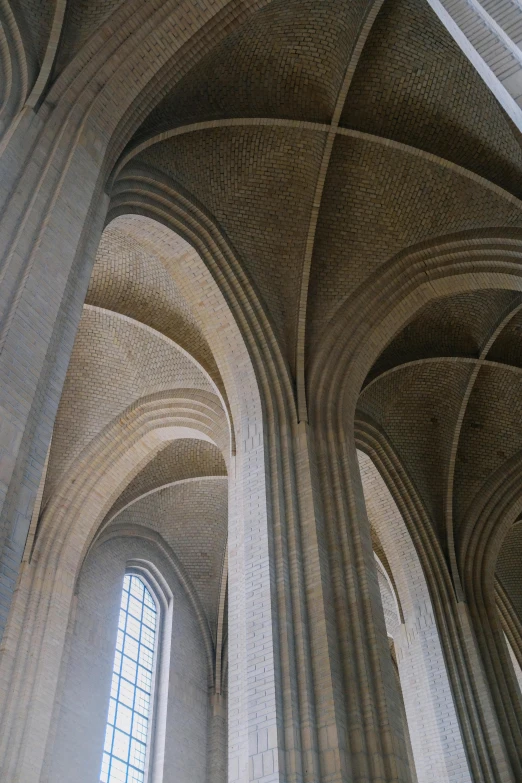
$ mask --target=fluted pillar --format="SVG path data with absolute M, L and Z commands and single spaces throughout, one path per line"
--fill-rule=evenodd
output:
M 290 783 L 411 783 L 398 685 L 389 650 L 371 540 L 357 464 L 341 479 L 331 467 L 331 460 L 338 464 L 340 444 L 303 422 L 297 424 L 291 413 L 285 418 L 282 411 L 266 418 L 268 559 L 265 578 L 270 579 L 271 635 L 267 636 L 264 649 L 269 651 L 274 665 L 274 702 L 273 721 L 263 733 L 253 687 L 262 651 L 254 656 L 257 624 L 266 616 L 265 604 L 256 602 L 253 590 L 246 589 L 250 621 L 244 641 L 247 646 L 246 688 L 242 691 L 250 726 L 257 722 L 249 747 L 250 779 L 240 765 L 229 771 L 229 781 L 269 780 L 275 746 L 278 751 L 278 779 Z M 237 731 L 237 710 L 241 703 L 237 679 L 230 670 L 230 732 Z M 231 666 L 239 659 L 236 617 L 231 613 Z M 261 575 L 265 565 L 254 556 L 249 545 L 250 566 L 243 565 L 242 572 Z M 234 573 L 230 573 L 231 607 L 238 601 Z M 231 563 L 238 563 L 231 539 Z M 263 666 L 260 674 L 265 677 L 268 670 Z M 266 753 L 270 769 L 264 768 Z M 235 751 L 231 741 L 229 755 Z
M 314 428 L 313 439 L 317 453 L 317 477 L 329 555 L 329 566 L 338 642 L 339 667 L 346 724 L 347 746 L 353 780 L 368 781 L 410 781 L 411 777 L 401 714 L 400 696 L 390 654 L 374 555 L 354 442 L 344 432 L 320 426 Z
M 343 438 L 303 422 L 297 424 L 290 418 L 272 434 L 269 420 L 268 435 L 278 442 L 271 447 L 269 469 L 273 518 L 273 567 L 276 578 L 277 634 L 276 682 L 280 683 L 281 712 L 284 728 L 284 780 L 298 783 L 372 783 L 411 782 L 399 692 L 390 654 L 370 533 L 357 460 L 339 470 L 346 453 Z
M 74 148 L 69 148 L 66 129 L 62 133 L 51 123 L 39 131 L 40 122 L 27 120 L 20 124 L 0 158 L 5 198 L 0 220 L 0 638 L 3 632 L 24 548 L 34 502 L 52 430 L 63 383 L 108 203 L 99 186 L 100 154 L 91 138 L 74 139 Z M 37 136 L 39 142 L 28 158 L 27 153 Z

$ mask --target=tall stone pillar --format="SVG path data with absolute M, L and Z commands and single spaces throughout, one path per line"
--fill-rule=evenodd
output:
M 337 675 L 341 682 L 347 743 L 352 779 L 364 781 L 411 781 L 411 777 L 401 712 L 401 702 L 389 649 L 375 560 L 354 442 L 342 430 L 336 431 L 320 424 L 314 427 L 313 438 L 317 455 L 317 486 L 321 504 L 328 555 L 332 606 L 336 621 L 339 665 Z
M 219 694 L 213 693 L 210 702 L 209 727 L 208 754 L 207 777 L 209 783 L 227 783 L 227 703 L 226 694 L 221 693 Z
M 0 218 L 0 638 L 5 625 L 26 539 L 32 511 L 68 363 L 107 207 L 107 197 L 101 193 L 99 178 L 101 155 L 93 140 L 58 127 L 56 120 L 39 129 L 40 121 L 32 123 L 28 120 L 21 123 L 3 151 L 0 168 L 5 176 L 3 194 L 7 194 Z
M 269 449 L 268 482 L 271 504 L 271 569 L 275 579 L 274 602 L 276 700 L 284 733 L 279 742 L 283 763 L 281 780 L 291 783 L 350 783 L 354 781 L 410 783 L 411 779 L 405 741 L 399 694 L 389 648 L 370 534 L 356 459 L 342 476 L 337 469 L 342 459 L 341 440 L 304 423 L 296 424 L 289 419 L 275 431 L 268 422 Z

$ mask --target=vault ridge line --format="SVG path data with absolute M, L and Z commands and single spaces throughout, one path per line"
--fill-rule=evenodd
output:
M 297 313 L 295 359 L 296 396 L 298 421 L 308 421 L 308 414 L 306 396 L 305 365 L 305 347 L 307 306 L 310 275 L 318 221 L 326 179 L 332 155 L 333 147 L 346 97 L 358 63 L 372 26 L 383 3 L 383 0 L 374 0 L 360 26 L 356 41 L 337 96 L 334 110 L 324 145 L 322 158 L 318 173 L 305 246 L 305 255 L 301 272 L 301 279 Z
M 350 128 L 337 126 L 333 128 L 331 124 L 273 117 L 236 117 L 204 121 L 183 125 L 148 136 L 122 154 L 111 173 L 106 188 L 111 193 L 124 167 L 142 152 L 155 145 L 176 137 L 200 131 L 224 128 L 256 127 L 261 128 L 284 128 L 325 134 L 327 137 L 331 135 L 348 137 L 389 148 L 446 168 L 460 176 L 466 177 L 522 210 L 522 200 L 497 184 L 461 165 L 422 149 L 390 138 Z
M 166 489 L 203 481 L 228 481 L 228 475 L 208 475 L 204 474 L 199 476 L 185 478 L 165 483 L 146 491 L 129 501 L 114 513 L 105 519 L 100 528 L 100 533 L 102 532 L 119 517 L 122 513 L 142 500 L 158 493 Z
M 438 363 L 466 364 L 472 366 L 476 366 L 479 362 L 482 367 L 491 367 L 510 371 L 516 374 L 522 374 L 522 367 L 513 364 L 485 359 L 482 360 L 477 357 L 465 356 L 441 355 L 443 356 L 430 356 L 402 362 L 376 375 L 361 391 L 361 396 L 376 383 L 388 376 L 403 369 L 412 367 Z
M 457 599 L 460 603 L 465 600 L 456 556 L 454 522 L 454 486 L 456 459 L 464 419 L 472 392 L 481 369 L 485 365 L 487 355 L 497 338 L 515 315 L 522 310 L 522 303 L 502 314 L 483 345 L 479 356 L 469 376 L 461 401 L 453 432 L 453 436 L 449 458 L 447 465 L 447 474 L 444 505 L 449 563 Z
M 126 164 L 142 152 L 154 145 L 178 136 L 199 131 L 233 127 L 277 127 L 323 133 L 329 133 L 330 125 L 319 122 L 271 117 L 232 117 L 234 118 L 216 119 L 190 123 L 149 135 L 123 153 L 118 160 L 110 176 L 107 188 L 109 190 Z

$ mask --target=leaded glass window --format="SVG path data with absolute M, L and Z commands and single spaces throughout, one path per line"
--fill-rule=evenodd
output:
M 144 783 L 146 754 L 152 706 L 151 702 L 153 670 L 156 643 L 157 611 L 152 595 L 142 580 L 136 575 L 126 574 L 124 578 L 119 619 L 117 641 L 114 661 L 109 708 L 101 773 L 101 783 Z

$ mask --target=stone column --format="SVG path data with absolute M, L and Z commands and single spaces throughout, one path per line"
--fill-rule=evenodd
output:
M 266 469 L 266 517 L 239 513 L 240 527 L 231 520 L 230 541 L 230 655 L 229 781 L 283 781 L 293 783 L 411 782 L 399 692 L 388 643 L 368 523 L 356 464 L 351 485 L 340 492 L 357 492 L 357 504 L 335 509 L 330 501 L 341 487 L 320 449 L 316 450 L 313 429 L 305 423 L 297 424 L 291 414 L 273 413 L 265 418 Z M 265 497 L 249 494 L 248 508 L 263 509 Z M 321 445 L 328 450 L 332 443 L 321 435 Z M 245 747 L 243 734 L 249 732 L 248 753 Z
M 4 174 L 5 195 L 12 188 L 0 217 L 0 638 L 4 629 L 29 527 L 31 515 L 68 363 L 108 203 L 107 197 L 100 192 L 99 176 L 101 156 L 93 141 L 84 137 L 68 139 L 64 130 L 57 145 L 58 129 L 50 124 L 38 132 L 38 124 L 28 121 L 21 124 L 3 152 L 0 169 Z
M 419 783 L 468 783 L 472 780 L 435 616 L 426 578 L 417 552 L 402 516 L 387 486 L 370 457 L 360 451 L 358 456 L 362 477 L 368 516 L 382 546 L 394 580 L 402 613 L 403 620 L 393 632 L 397 661 L 416 768 Z
M 212 693 L 210 701 L 209 728 L 208 759 L 208 768 L 207 777 L 208 783 L 226 783 L 227 779 L 227 748 L 228 744 L 227 731 L 227 703 L 226 694 L 222 693 L 218 694 Z
M 300 517 L 299 525 L 303 591 L 306 613 L 297 638 L 306 640 L 306 655 L 310 663 L 318 764 L 316 775 L 303 775 L 302 780 L 325 783 L 357 781 L 394 781 L 407 783 L 411 780 L 400 708 L 400 696 L 390 654 L 370 533 L 356 459 L 344 473 L 339 470 L 343 459 L 343 440 L 322 428 L 302 423 L 297 428 L 295 455 Z
M 254 419 L 245 427 L 243 442 L 231 467 L 235 474 L 230 476 L 229 531 L 229 759 L 228 778 L 230 782 L 282 783 L 280 754 L 281 718 L 277 705 L 276 682 L 276 639 L 273 597 L 273 569 L 270 556 L 270 527 L 265 486 L 263 436 L 262 424 Z

